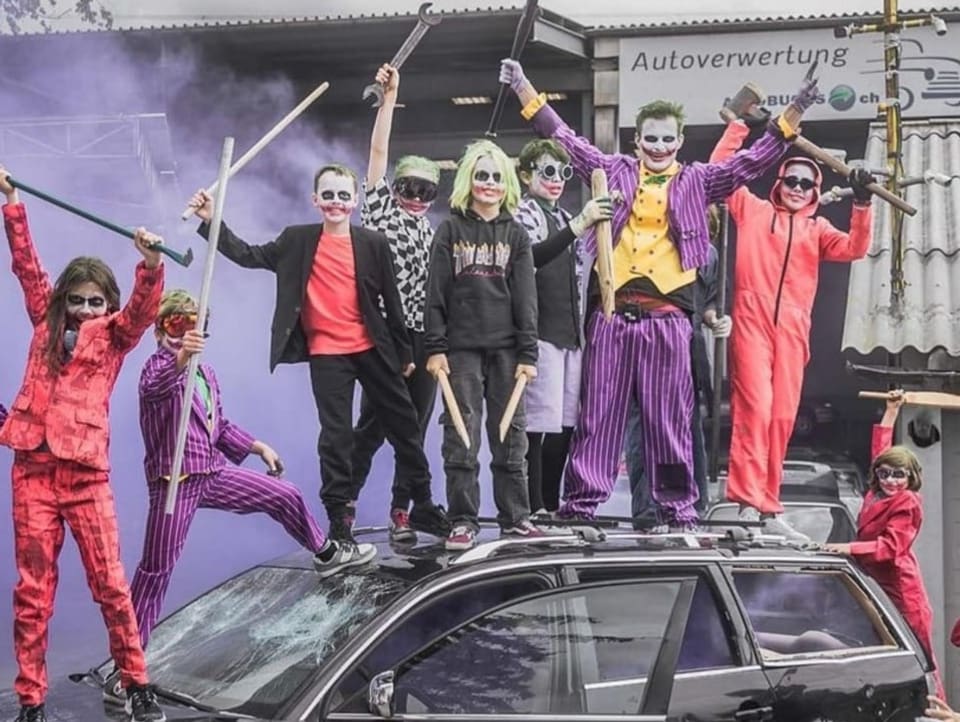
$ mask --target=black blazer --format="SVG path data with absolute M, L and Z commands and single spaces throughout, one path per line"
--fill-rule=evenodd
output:
M 274 241 L 261 245 L 250 245 L 239 238 L 223 223 L 218 241 L 218 251 L 241 267 L 271 270 L 276 274 L 276 303 L 271 329 L 270 366 L 271 373 L 279 363 L 295 363 L 307 361 L 309 357 L 306 338 L 300 318 L 308 281 L 322 230 L 322 224 L 288 226 Z M 377 348 L 390 366 L 398 371 L 413 362 L 412 351 L 404 320 L 389 243 L 385 235 L 357 226 L 350 226 L 350 232 L 353 248 L 360 309 L 365 324 Z M 197 231 L 205 238 L 209 235 L 209 223 L 203 223 Z M 379 302 L 382 297 L 386 318 L 381 314 Z

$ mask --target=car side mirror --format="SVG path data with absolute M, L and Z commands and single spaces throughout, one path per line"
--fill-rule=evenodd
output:
M 374 676 L 371 680 L 368 687 L 368 707 L 370 712 L 386 719 L 392 719 L 394 714 L 394 683 L 395 675 L 393 671 L 385 671 Z

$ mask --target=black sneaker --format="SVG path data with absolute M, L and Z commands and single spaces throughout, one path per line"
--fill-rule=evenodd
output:
M 447 517 L 444 507 L 428 502 L 415 503 L 409 515 L 409 524 L 412 529 L 440 538 L 448 537 L 452 529 L 452 525 Z
M 38 705 L 28 706 L 22 706 L 15 722 L 47 722 L 43 703 Z
M 127 688 L 127 700 L 125 708 L 130 717 L 131 722 L 164 722 L 166 718 L 165 713 L 159 705 L 155 694 L 149 686 L 143 685 L 133 685 Z
M 119 706 L 125 706 L 127 699 L 126 690 L 122 687 L 119 670 L 114 668 L 105 679 L 102 694 L 103 699 L 106 703 Z
M 353 518 L 349 516 L 344 515 L 340 516 L 331 517 L 328 538 L 332 540 L 352 545 L 356 545 L 356 541 L 352 533 L 353 523 Z
M 319 554 L 315 554 L 313 559 L 314 567 L 320 578 L 327 578 L 347 568 L 366 564 L 372 561 L 376 556 L 376 547 L 371 544 L 354 544 L 332 540 L 331 544 L 337 545 L 330 560 L 324 561 Z

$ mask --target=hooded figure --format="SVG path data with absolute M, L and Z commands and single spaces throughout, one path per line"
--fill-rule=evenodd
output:
M 736 322 L 731 337 L 731 408 L 733 422 L 726 498 L 740 503 L 742 520 L 768 519 L 767 529 L 800 540 L 800 535 L 783 522 L 779 497 L 783 464 L 800 401 L 804 370 L 810 356 L 809 341 L 812 308 L 817 288 L 820 261 L 849 262 L 866 256 L 872 233 L 872 214 L 869 191 L 864 187 L 874 180 L 867 171 L 857 170 L 850 176 L 855 195 L 849 234 L 836 229 L 826 218 L 815 215 L 819 204 L 821 177 L 819 166 L 808 158 L 792 157 L 783 161 L 768 201 L 755 196 L 746 188 L 737 189 L 727 200 L 729 212 L 737 227 L 737 237 L 732 314 Z M 734 155 L 750 130 L 739 121 L 730 124 L 711 156 L 712 163 Z

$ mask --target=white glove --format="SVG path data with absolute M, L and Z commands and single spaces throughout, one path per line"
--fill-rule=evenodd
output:
M 576 237 L 582 236 L 588 228 L 601 221 L 610 220 L 613 215 L 613 204 L 609 195 L 592 199 L 585 205 L 579 214 L 570 221 L 570 227 Z
M 732 317 L 727 315 L 719 316 L 714 314 L 711 321 L 707 322 L 715 338 L 725 338 L 729 337 L 732 331 L 733 324 Z
M 509 84 L 512 90 L 517 94 L 526 81 L 526 78 L 521 65 L 518 61 L 510 59 L 502 59 L 499 76 L 499 82 Z

